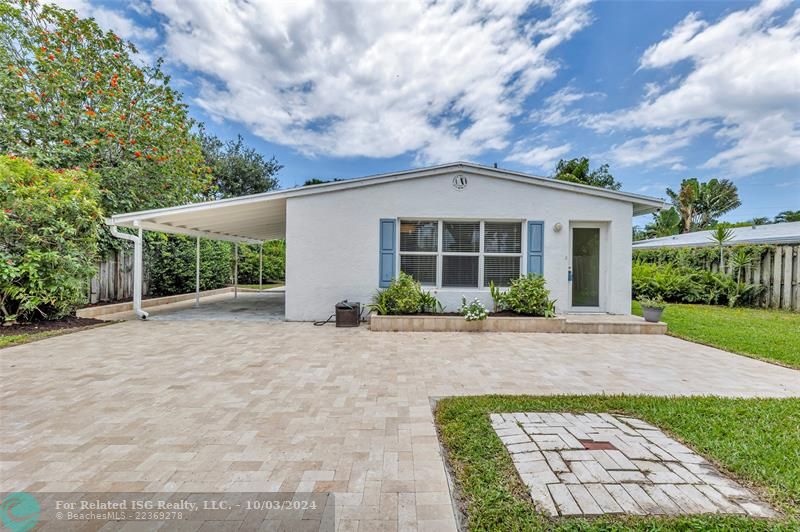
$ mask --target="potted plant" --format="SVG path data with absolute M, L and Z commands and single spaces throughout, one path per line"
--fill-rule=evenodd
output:
M 659 297 L 651 298 L 643 297 L 639 299 L 644 319 L 648 322 L 656 323 L 660 322 L 662 314 L 666 306 L 663 300 Z

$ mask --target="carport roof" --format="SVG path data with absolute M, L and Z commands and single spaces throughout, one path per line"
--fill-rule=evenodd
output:
M 268 240 L 285 238 L 286 224 L 286 199 L 294 197 L 333 192 L 397 181 L 438 175 L 458 171 L 581 193 L 589 195 L 625 201 L 632 204 L 634 216 L 659 210 L 665 206 L 662 200 L 646 196 L 594 187 L 465 162 L 457 162 L 438 166 L 370 176 L 264 193 L 173 207 L 113 215 L 107 220 L 106 224 L 124 227 L 139 227 L 143 229 L 223 240 L 254 243 Z

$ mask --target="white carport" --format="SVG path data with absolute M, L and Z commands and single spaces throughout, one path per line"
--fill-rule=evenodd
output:
M 200 282 L 200 238 L 235 242 L 234 287 L 238 284 L 238 243 L 259 244 L 262 252 L 264 241 L 286 238 L 286 192 L 274 192 L 174 207 L 115 215 L 105 220 L 113 235 L 134 242 L 134 311 L 143 320 L 149 315 L 141 308 L 143 263 L 142 250 L 142 235 L 144 230 L 191 236 L 196 237 L 196 305 L 199 304 Z M 137 230 L 137 235 L 119 231 L 118 226 Z M 262 282 L 263 253 L 260 261 L 259 286 Z

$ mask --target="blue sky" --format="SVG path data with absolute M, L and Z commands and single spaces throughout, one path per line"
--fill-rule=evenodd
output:
M 281 185 L 290 188 L 309 178 L 347 178 L 457 160 L 468 160 L 548 176 L 559 158 L 589 156 L 594 167 L 607 162 L 625 190 L 663 197 L 666 186 L 676 187 L 683 177 L 734 179 L 744 205 L 725 218 L 740 221 L 800 207 L 800 4 L 777 0 L 757 2 L 533 1 L 482 0 L 471 4 L 395 2 L 351 3 L 330 0 L 286 2 L 251 1 L 247 3 L 197 0 L 137 0 L 126 3 L 96 0 L 59 0 L 138 44 L 145 62 L 161 55 L 195 117 L 223 139 L 242 134 L 252 146 L 282 162 Z

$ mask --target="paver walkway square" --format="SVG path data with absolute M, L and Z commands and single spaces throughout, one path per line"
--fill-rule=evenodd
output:
M 492 425 L 509 451 L 522 481 L 526 484 L 534 502 L 540 510 L 549 515 L 595 515 L 621 513 L 658 515 L 663 514 L 724 513 L 771 517 L 775 513 L 750 491 L 722 475 L 706 460 L 655 427 L 635 418 L 614 416 L 610 414 L 506 413 L 491 415 Z

